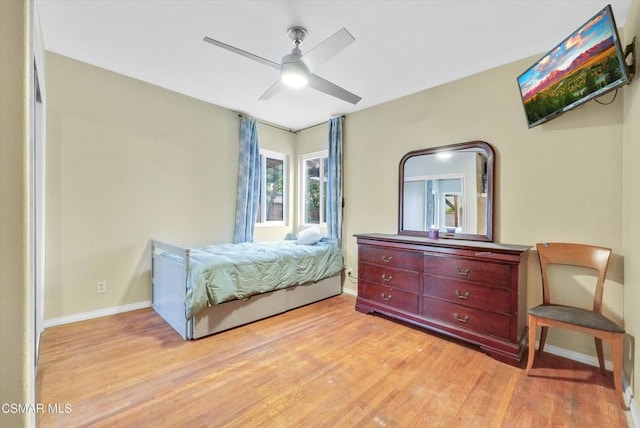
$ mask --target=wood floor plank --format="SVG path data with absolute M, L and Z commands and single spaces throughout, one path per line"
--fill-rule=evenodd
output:
M 538 357 L 531 377 L 525 377 L 522 370 L 496 361 L 474 347 L 381 316 L 356 313 L 352 296 L 342 295 L 277 316 L 202 339 L 185 343 L 153 310 L 148 309 L 46 329 L 42 337 L 36 396 L 40 403 L 70 404 L 71 412 L 37 414 L 39 427 L 140 427 L 348 427 L 365 426 L 388 427 L 543 427 L 626 426 L 625 414 L 618 405 L 610 376 L 602 377 L 595 368 L 550 355 Z

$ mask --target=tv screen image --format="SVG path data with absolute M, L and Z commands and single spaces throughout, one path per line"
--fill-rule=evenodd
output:
M 592 99 L 629 82 L 629 76 L 611 7 L 608 5 L 589 20 L 517 78 L 528 124 L 530 128 L 548 121 Z

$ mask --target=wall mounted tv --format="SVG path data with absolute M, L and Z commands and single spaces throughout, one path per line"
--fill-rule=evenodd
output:
M 630 82 L 631 77 L 625 61 L 625 54 L 622 49 L 611 7 L 608 5 L 579 28 L 517 78 L 529 128 L 542 124 L 603 94 Z

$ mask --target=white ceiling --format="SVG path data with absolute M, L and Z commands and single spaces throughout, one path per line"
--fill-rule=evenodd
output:
M 279 1 L 130 0 L 36 0 L 44 38 L 45 49 L 63 55 L 291 129 L 298 130 L 327 120 L 334 115 L 354 112 L 523 58 L 547 52 L 606 5 L 611 3 L 618 26 L 623 28 L 631 0 L 492 0 Z M 285 31 L 292 26 L 304 26 L 310 35 L 302 46 L 303 54 L 344 26 L 357 40 L 314 73 L 362 97 L 356 106 L 308 88 L 283 92 L 266 101 L 257 100 L 278 78 L 278 71 L 202 41 L 203 36 L 208 36 L 278 63 L 292 48 Z

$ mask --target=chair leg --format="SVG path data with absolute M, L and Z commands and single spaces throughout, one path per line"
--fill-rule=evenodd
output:
M 624 410 L 628 410 L 628 407 L 625 402 L 622 384 L 623 358 L 623 342 L 624 334 L 619 334 L 614 336 L 612 343 L 613 374 L 614 378 L 614 384 L 615 390 L 621 405 Z
M 528 376 L 533 365 L 535 354 L 535 343 L 537 327 L 537 320 L 533 315 L 528 315 L 528 329 L 529 327 L 528 336 L 528 359 L 526 369 L 524 374 Z
M 541 332 L 539 344 L 538 349 L 538 355 L 541 356 L 546 342 L 548 327 L 541 327 Z
M 601 374 L 606 376 L 605 362 L 604 364 L 603 348 L 602 339 L 596 337 L 595 339 L 594 337 L 595 343 L 597 356 L 599 364 Z

